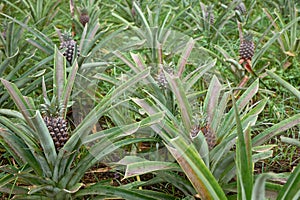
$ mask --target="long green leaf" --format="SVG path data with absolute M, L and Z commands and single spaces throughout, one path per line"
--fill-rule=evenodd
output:
M 236 103 L 237 104 L 237 108 L 239 112 L 247 105 L 254 95 L 258 92 L 259 85 L 259 81 L 258 79 L 252 83 L 247 89 L 239 98 Z M 218 128 L 217 132 L 218 136 L 223 136 L 229 133 L 232 128 L 235 124 L 235 120 L 234 122 L 235 116 L 235 112 L 234 108 L 231 108 L 231 109 L 225 117 L 225 118 L 222 122 Z
M 54 66 L 53 87 L 53 88 L 59 103 L 64 102 L 63 95 L 64 88 L 66 84 L 66 60 L 65 58 L 59 50 L 55 47 Z
M 157 197 L 158 194 L 155 194 L 155 192 L 144 193 L 143 190 L 128 190 L 116 187 L 111 186 L 107 186 L 99 184 L 94 185 L 81 190 L 77 193 L 76 192 L 76 197 L 81 197 L 85 195 L 91 195 L 95 194 L 113 198 L 120 198 L 134 200 L 156 200 L 160 199 L 162 200 L 166 200 L 171 199 L 169 200 L 176 199 L 168 195 L 164 195 L 162 194 Z
M 183 81 L 185 84 L 186 91 L 188 91 L 192 88 L 195 83 L 197 83 L 202 76 L 216 65 L 216 59 L 215 59 L 210 62 L 202 66 L 200 66 L 195 70 L 191 73 L 186 76 L 183 80 Z
M 212 123 L 212 122 L 215 118 L 219 118 L 221 116 L 217 116 L 215 115 L 217 111 L 220 94 L 222 87 L 221 83 L 219 81 L 216 76 L 213 76 L 208 89 L 207 94 L 204 101 L 203 110 L 207 115 L 207 119 L 206 119 L 208 124 L 214 126 Z
M 232 95 L 232 99 L 235 112 L 238 139 L 237 144 L 236 157 L 237 161 L 238 179 L 238 199 L 242 200 L 246 199 L 250 200 L 251 198 L 253 186 L 253 177 L 252 150 L 252 146 L 250 134 L 250 126 L 243 134 L 243 130 L 239 114 L 239 111 L 236 104 L 233 94 Z
M 30 111 L 30 107 L 27 103 L 25 99 L 18 88 L 17 88 L 15 84 L 9 82 L 4 79 L 1 78 L 0 80 L 5 87 L 9 93 L 11 97 L 14 101 L 19 110 L 22 114 L 23 116 L 26 120 L 28 124 L 32 127 L 34 127 L 32 123 L 30 118 L 34 115 L 34 113 L 31 109 Z
M 29 163 L 30 166 L 31 164 L 32 169 L 34 169 L 36 173 L 42 175 L 42 172 L 41 167 L 34 156 L 31 151 L 28 147 L 24 142 L 24 141 L 12 133 L 4 130 L 2 131 L 0 128 L 0 135 L 2 138 L 4 140 L 15 155 L 16 156 L 15 159 L 18 160 L 18 156 L 23 162 L 18 164 L 21 165 L 25 163 Z
M 151 161 L 149 161 L 145 160 L 147 161 L 136 162 L 129 164 L 126 165 L 126 169 L 124 178 L 127 178 L 153 172 L 161 170 L 175 170 L 179 171 L 180 169 L 177 164 L 169 162 Z M 122 160 L 118 163 L 121 164 L 122 164 Z
M 262 132 L 253 138 L 253 145 L 256 146 L 260 145 L 272 138 L 282 133 L 290 128 L 299 124 L 300 122 L 300 114 L 297 114 L 276 124 Z
M 67 107 L 72 90 L 75 80 L 78 69 L 78 65 L 76 59 L 73 63 L 70 74 L 69 73 L 68 78 L 66 82 L 66 85 L 64 85 L 63 90 L 62 100 L 64 111 L 64 113 L 62 114 L 65 118 L 67 110 Z
M 275 175 L 271 173 L 264 173 L 266 174 L 261 174 L 257 177 L 253 188 L 252 195 L 252 200 L 265 200 L 266 198 L 265 194 L 266 190 L 265 186 L 266 182 L 266 180 L 273 177 Z
M 168 74 L 166 74 L 167 79 L 170 85 L 171 89 L 175 96 L 180 110 L 181 112 L 183 124 L 186 130 L 190 130 L 191 128 L 192 112 L 189 101 L 188 100 L 185 89 L 184 90 L 183 84 L 179 78 L 180 77 L 171 76 Z
M 267 74 L 274 79 L 281 85 L 284 87 L 297 97 L 300 102 L 300 91 L 298 90 L 290 84 L 274 73 L 270 70 L 266 70 Z
M 32 121 L 35 127 L 35 129 L 38 133 L 39 141 L 40 142 L 44 152 L 46 159 L 50 166 L 50 169 L 53 169 L 55 164 L 56 158 L 57 158 L 56 149 L 54 145 L 54 143 L 47 127 L 39 111 L 36 111 L 36 115 L 32 118 Z
M 171 140 L 170 142 L 174 148 L 168 145 L 166 146 L 172 154 L 180 165 L 191 182 L 194 186 L 195 190 L 199 193 L 200 197 L 205 200 L 210 199 L 218 200 L 223 200 L 228 199 L 220 186 L 197 152 L 195 148 L 191 145 L 186 144 L 182 138 L 178 137 Z
M 191 38 L 186 45 L 185 49 L 184 49 L 180 59 L 178 62 L 178 66 L 177 67 L 178 71 L 177 76 L 180 77 L 181 77 L 183 72 L 184 72 L 184 69 L 190 55 L 195 43 L 195 42 L 196 41 Z
M 297 166 L 290 175 L 287 182 L 279 193 L 277 197 L 277 200 L 298 200 L 300 197 L 300 164 L 297 165 Z

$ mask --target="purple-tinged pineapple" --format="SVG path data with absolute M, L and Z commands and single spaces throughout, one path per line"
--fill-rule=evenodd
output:
M 90 19 L 88 11 L 86 8 L 83 8 L 81 11 L 79 19 L 80 23 L 84 26 L 88 23 Z
M 61 42 L 60 47 L 61 50 L 64 50 L 63 54 L 68 62 L 71 64 L 73 63 L 73 58 L 77 56 L 79 56 L 79 51 L 78 46 L 75 40 L 74 41 L 71 35 L 71 34 L 72 33 L 66 32 L 62 34 Z M 74 55 L 75 53 L 76 50 L 76 55 Z
M 54 97 L 50 103 L 48 100 L 43 104 L 40 106 L 42 107 L 43 119 L 52 138 L 56 149 L 56 151 L 58 151 L 62 148 L 69 138 L 68 129 L 68 124 L 66 120 L 62 117 L 62 113 L 63 109 L 61 104 L 58 104 L 55 98 Z

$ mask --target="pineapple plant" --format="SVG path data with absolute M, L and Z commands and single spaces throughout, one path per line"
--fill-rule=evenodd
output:
M 69 138 L 68 131 L 68 124 L 66 119 L 64 119 L 63 114 L 63 104 L 58 102 L 57 98 L 54 96 L 51 101 L 46 97 L 45 99 L 45 103 L 41 105 L 42 109 L 43 117 L 43 119 L 51 136 L 57 152 L 62 148 L 68 139 Z
M 77 43 L 76 42 L 72 37 L 71 33 L 69 32 L 65 32 L 64 34 L 63 32 L 61 39 L 60 50 L 64 50 L 63 53 L 63 54 L 66 58 L 66 59 L 71 65 L 73 62 L 74 58 L 80 54 Z
M 13 199 L 83 199 L 86 191 L 95 187 L 100 188 L 101 196 L 108 196 L 113 198 L 126 197 L 126 199 L 136 199 L 136 195 L 143 200 L 150 197 L 137 191 L 128 196 L 128 189 L 111 194 L 118 188 L 111 186 L 107 189 L 107 184 L 103 185 L 101 181 L 95 184 L 87 185 L 81 182 L 82 178 L 88 170 L 102 159 L 125 145 L 132 145 L 136 143 L 136 139 L 128 140 L 128 134 L 121 136 L 119 130 L 111 129 L 112 136 L 101 138 L 97 137 L 89 138 L 93 126 L 98 123 L 99 119 L 116 101 L 119 97 L 120 92 L 124 93 L 130 88 L 144 79 L 150 74 L 149 70 L 140 73 L 121 85 L 106 98 L 103 99 L 83 121 L 78 127 L 74 128 L 67 142 L 67 123 L 65 119 L 66 112 L 72 92 L 78 69 L 78 63 L 75 61 L 68 73 L 64 57 L 59 50 L 55 47 L 54 64 L 54 69 L 48 73 L 53 73 L 53 86 L 50 91 L 53 93 L 51 101 L 47 98 L 46 84 L 44 77 L 42 80 L 42 91 L 45 102 L 42 106 L 42 114 L 31 97 L 23 96 L 20 89 L 13 83 L 0 77 L 0 81 L 3 85 L 17 106 L 18 111 L 6 109 L 7 116 L 0 114 L 0 142 L 11 155 L 16 162 L 14 166 L 7 165 L 0 167 L 1 178 L 0 179 L 0 192 L 8 193 L 13 196 Z M 138 126 L 142 126 L 155 125 L 157 118 L 150 117 L 141 121 L 128 124 L 131 130 L 127 130 L 133 134 Z M 90 151 L 78 151 L 82 148 L 86 149 L 87 144 Z M 53 136 L 57 136 L 58 143 L 52 141 Z M 62 148 L 58 153 L 56 149 Z M 89 144 L 83 142 L 89 140 Z M 105 187 L 107 191 L 101 190 Z M 162 114 L 159 120 L 162 120 Z
M 80 23 L 84 26 L 88 23 L 90 19 L 88 11 L 86 8 L 83 8 L 81 11 L 79 19 Z

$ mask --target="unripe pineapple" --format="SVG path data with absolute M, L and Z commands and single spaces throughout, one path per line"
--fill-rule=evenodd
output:
M 2 30 L 1 34 L 4 40 L 6 40 L 7 24 L 3 23 L 2 24 Z
M 88 12 L 89 11 L 85 8 L 81 10 L 81 13 L 79 19 L 80 23 L 84 26 L 89 22 L 90 18 Z
M 172 74 L 173 74 L 173 70 L 170 66 L 166 66 L 168 67 L 161 68 L 158 73 L 156 77 L 157 84 L 158 84 L 160 88 L 165 89 L 167 88 L 168 84 L 166 77 L 163 70 L 164 69 L 167 73 Z
M 245 34 L 245 37 L 241 39 L 240 48 L 239 47 L 240 60 L 244 60 L 245 61 L 250 60 L 250 62 L 254 54 L 255 47 L 254 43 L 252 39 L 253 38 L 251 34 L 247 34 L 246 36 Z
M 190 133 L 191 137 L 196 137 L 199 131 L 201 130 L 201 131 L 206 139 L 206 141 L 208 145 L 209 150 L 213 149 L 214 146 L 215 148 L 216 142 L 216 136 L 215 134 L 208 124 L 205 125 L 201 127 L 200 125 L 196 125 L 192 126 Z
M 210 150 L 216 145 L 216 135 L 208 124 L 206 124 L 206 125 L 200 128 L 206 139 L 208 146 Z
M 190 132 L 191 137 L 196 137 L 198 134 L 200 130 L 200 126 L 198 125 L 193 125 Z
M 61 42 L 62 41 L 60 45 L 60 49 L 62 50 L 64 49 L 63 55 L 65 56 L 67 61 L 71 64 L 72 64 L 75 51 L 76 51 L 77 55 L 75 56 L 79 56 L 79 51 L 77 43 L 72 38 L 71 34 L 67 32 L 66 32 L 62 34 Z
M 136 14 L 136 10 L 133 5 L 135 2 L 140 8 L 140 0 L 132 0 L 132 4 L 131 13 L 133 17 L 135 17 L 137 13 Z
M 43 118 L 46 125 L 52 138 L 57 151 L 61 149 L 69 138 L 67 130 L 67 121 L 61 117 L 54 117 L 44 116 Z
M 215 23 L 214 22 L 215 20 L 213 11 L 212 6 L 209 6 L 208 5 L 207 10 L 205 14 L 205 19 L 208 20 L 211 25 Z
M 56 150 L 57 151 L 59 151 L 64 145 L 68 139 L 69 138 L 68 131 L 68 124 L 66 120 L 61 116 L 63 109 L 61 105 L 57 103 L 56 99 L 54 96 L 50 103 L 49 100 L 45 100 L 45 104 L 41 105 L 43 113 L 43 119 L 46 125 L 53 140 Z
M 235 10 L 237 10 L 243 15 L 245 15 L 247 12 L 245 4 L 242 2 L 241 2 L 236 6 Z

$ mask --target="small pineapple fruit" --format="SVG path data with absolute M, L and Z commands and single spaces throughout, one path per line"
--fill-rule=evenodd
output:
M 66 50 L 63 53 L 63 54 L 66 58 L 67 61 L 71 64 L 72 64 L 75 51 L 77 51 L 77 56 L 79 56 L 79 51 L 77 43 L 72 38 L 71 33 L 66 32 L 62 34 L 61 42 L 60 47 L 61 50 L 64 49 Z
M 247 12 L 245 4 L 242 2 L 240 2 L 235 8 L 235 10 L 237 10 L 243 15 L 245 15 Z
M 159 69 L 159 71 L 157 75 L 156 74 L 156 78 L 157 84 L 158 84 L 160 88 L 165 89 L 167 88 L 168 84 L 166 77 L 163 70 L 164 69 L 167 73 L 172 74 L 173 74 L 173 69 L 169 66 L 164 68 Z
M 239 50 L 240 60 L 247 61 L 251 61 L 252 58 L 254 54 L 255 46 L 253 41 L 253 37 L 252 34 L 248 34 L 243 38 L 241 38 L 241 41 Z
M 54 96 L 50 103 L 50 101 L 49 100 L 45 100 L 45 104 L 41 105 L 43 113 L 43 119 L 46 125 L 53 140 L 56 150 L 57 151 L 59 151 L 64 145 L 68 139 L 69 138 L 68 131 L 68 124 L 66 120 L 61 116 L 61 114 L 63 110 L 62 106 L 58 104 L 55 97 Z
M 197 136 L 200 130 L 200 126 L 198 125 L 193 125 L 191 129 L 190 134 L 192 138 Z
M 205 19 L 208 20 L 211 25 L 215 23 L 214 22 L 215 20 L 213 11 L 212 6 L 209 6 L 208 5 L 207 10 L 205 14 Z
M 206 124 L 206 125 L 200 128 L 206 139 L 208 146 L 210 150 L 216 145 L 216 135 L 208 124 Z
M 134 6 L 133 5 L 135 2 L 140 8 L 140 1 L 138 0 L 132 0 L 132 4 L 131 13 L 134 18 L 136 15 L 136 10 Z
M 84 7 L 81 11 L 79 19 L 80 23 L 84 26 L 89 22 L 90 18 L 89 17 L 88 10 L 85 8 Z
M 2 25 L 3 31 L 2 30 L 1 34 L 4 40 L 6 40 L 6 36 L 7 32 L 6 34 L 7 30 L 7 24 L 3 23 Z
M 202 126 L 202 127 L 199 125 L 193 125 L 191 129 L 190 134 L 192 138 L 197 136 L 200 130 L 201 130 L 201 131 L 206 139 L 206 141 L 208 145 L 209 150 L 211 150 L 216 144 L 216 136 L 212 129 L 211 129 L 209 125 L 205 124 L 207 125 Z

